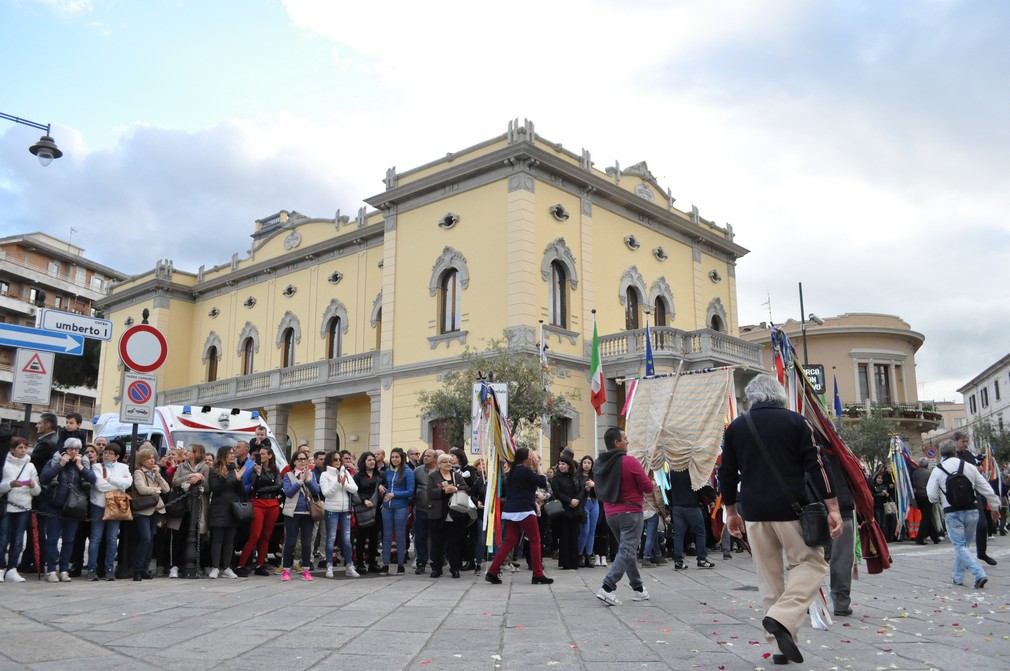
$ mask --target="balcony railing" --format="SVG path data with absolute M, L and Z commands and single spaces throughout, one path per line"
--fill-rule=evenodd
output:
M 666 353 L 691 363 L 709 362 L 719 365 L 742 364 L 761 368 L 761 346 L 732 336 L 708 329 L 687 332 L 670 327 L 650 328 L 654 358 Z M 638 329 L 606 335 L 600 338 L 600 352 L 603 359 L 631 356 L 644 356 L 646 350 L 645 343 L 646 329 Z
M 202 404 L 220 400 L 236 400 L 272 392 L 325 386 L 370 375 L 377 370 L 378 352 L 362 353 L 319 362 L 315 362 L 175 389 L 159 394 L 159 403 L 167 405 L 190 404 Z

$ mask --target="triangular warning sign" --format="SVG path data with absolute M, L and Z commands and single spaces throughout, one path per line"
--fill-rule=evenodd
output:
M 40 374 L 45 375 L 46 373 L 45 366 L 37 353 L 34 353 L 22 370 L 22 372 Z

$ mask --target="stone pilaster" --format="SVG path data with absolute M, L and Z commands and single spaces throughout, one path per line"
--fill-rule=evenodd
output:
M 320 450 L 330 452 L 336 449 L 336 437 L 337 409 L 341 399 L 326 397 L 312 399 L 315 412 L 313 443 L 313 452 Z

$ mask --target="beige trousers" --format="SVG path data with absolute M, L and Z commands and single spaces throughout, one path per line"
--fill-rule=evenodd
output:
M 824 558 L 823 547 L 807 547 L 802 538 L 800 522 L 796 521 L 746 522 L 746 528 L 757 572 L 759 591 L 762 597 L 765 614 L 779 622 L 789 630 L 795 640 L 808 610 L 828 572 L 828 565 Z M 766 639 L 774 644 L 774 637 L 766 633 Z M 788 579 L 785 573 L 788 566 Z

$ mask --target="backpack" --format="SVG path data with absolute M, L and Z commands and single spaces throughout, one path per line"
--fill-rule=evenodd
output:
M 942 464 L 938 464 L 938 468 L 947 475 L 946 482 L 946 491 L 941 486 L 941 490 L 946 498 L 951 511 L 959 511 L 975 509 L 976 505 L 976 494 L 973 481 L 963 474 L 965 464 L 962 460 L 956 473 L 950 473 L 943 468 Z

